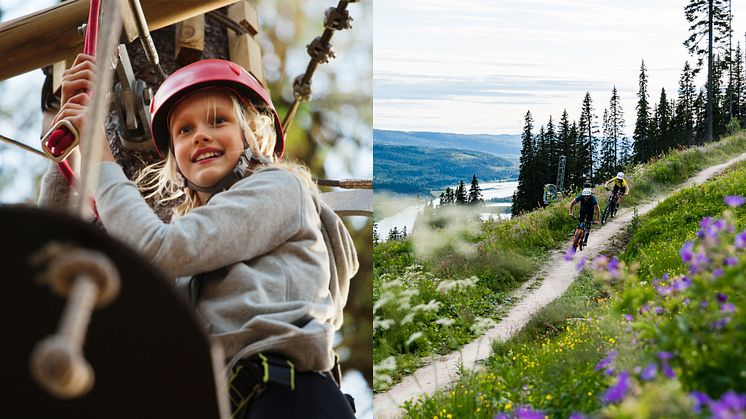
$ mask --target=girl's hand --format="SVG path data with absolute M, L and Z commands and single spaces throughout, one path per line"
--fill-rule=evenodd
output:
M 71 122 L 81 136 L 84 131 L 86 109 L 90 101 L 92 91 L 95 86 L 96 68 L 94 57 L 86 54 L 78 54 L 72 67 L 64 72 L 61 88 L 61 101 L 62 105 L 60 110 L 54 118 L 53 125 L 60 121 L 65 119 Z M 114 161 L 108 142 L 106 141 L 102 148 L 100 158 L 104 161 Z M 86 141 L 82 137 L 80 141 Z M 104 133 L 103 138 L 107 138 Z
M 72 98 L 79 94 L 84 92 L 89 96 L 95 86 L 96 70 L 95 57 L 85 54 L 78 54 L 72 66 L 64 72 L 61 87 L 61 104 L 64 105 Z

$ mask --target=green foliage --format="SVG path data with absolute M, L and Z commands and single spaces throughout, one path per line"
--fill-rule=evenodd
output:
M 742 165 L 726 175 L 697 187 L 686 189 L 673 195 L 653 209 L 637 227 L 634 235 L 630 241 L 622 258 L 629 262 L 636 260 L 639 264 L 638 274 L 653 277 L 660 276 L 664 273 L 675 274 L 685 272 L 678 253 L 685 240 L 693 238 L 700 219 L 720 213 L 727 207 L 722 198 L 727 195 L 744 194 L 743 186 L 746 182 L 746 167 Z M 738 208 L 735 212 L 739 214 L 745 210 Z
M 423 358 L 436 353 L 445 353 L 457 349 L 483 332 L 476 324 L 494 324 L 489 319 L 496 315 L 495 311 L 502 301 L 502 296 L 482 285 L 476 277 L 453 280 L 436 278 L 417 265 L 408 267 L 400 276 L 385 274 L 374 279 L 374 339 L 373 356 L 378 372 L 374 386 L 376 390 L 385 389 L 393 382 L 421 365 Z M 382 367 L 390 363 L 394 366 L 389 368 Z
M 507 342 L 496 343 L 484 371 L 466 374 L 452 389 L 405 405 L 409 417 L 429 418 L 450 414 L 454 417 L 492 418 L 498 412 L 515 413 L 517 406 L 528 405 L 551 417 L 567 417 L 575 411 L 602 417 L 632 418 L 677 417 L 706 417 L 693 414 L 690 390 L 704 391 L 715 400 L 728 390 L 746 393 L 746 300 L 746 260 L 743 249 L 734 245 L 736 233 L 746 242 L 746 207 L 728 208 L 722 199 L 727 195 L 742 195 L 746 177 L 746 165 L 741 165 L 715 180 L 677 193 L 642 218 L 637 216 L 628 230 L 631 240 L 624 257 L 633 267 L 629 273 L 624 264 L 601 257 L 590 264 L 595 276 L 581 275 L 564 295 L 537 313 L 519 333 Z M 602 396 L 618 378 L 605 376 L 597 363 L 613 349 L 619 353 L 610 363 L 608 371 L 615 376 L 625 369 L 630 375 L 630 387 L 622 403 L 603 406 Z M 681 260 L 680 250 L 685 241 L 699 236 L 691 252 L 709 256 L 709 261 L 693 274 Z M 663 272 L 689 274 L 692 285 L 670 293 L 664 289 L 672 286 L 673 275 L 660 279 Z M 652 363 L 657 364 L 657 377 L 648 383 L 638 378 L 642 368 Z M 667 362 L 676 379 L 664 377 L 663 359 Z M 702 217 L 713 217 L 723 212 L 722 223 L 709 218 L 700 225 Z
M 519 406 L 528 405 L 540 409 L 551 417 L 567 417 L 575 411 L 592 411 L 600 408 L 599 396 L 606 387 L 606 378 L 593 368 L 605 356 L 615 339 L 609 330 L 615 330 L 593 314 L 607 307 L 603 287 L 585 275 L 573 284 L 565 295 L 539 311 L 528 325 L 509 341 L 494 343 L 492 356 L 487 360 L 484 371 L 464 374 L 451 390 L 442 392 L 405 405 L 408 417 L 422 418 L 445 417 L 450 412 L 454 418 L 493 418 L 496 412 L 514 412 Z

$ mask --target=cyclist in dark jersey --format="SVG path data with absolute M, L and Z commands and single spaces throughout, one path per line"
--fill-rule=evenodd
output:
M 582 190 L 582 193 L 575 198 L 571 203 L 569 209 L 570 216 L 573 216 L 573 210 L 576 204 L 580 204 L 580 209 L 579 222 L 587 221 L 589 231 L 591 223 L 592 225 L 594 212 L 599 220 L 600 218 L 600 210 L 597 199 L 593 195 L 591 187 L 587 187 Z M 588 237 L 587 233 L 583 241 L 587 244 Z

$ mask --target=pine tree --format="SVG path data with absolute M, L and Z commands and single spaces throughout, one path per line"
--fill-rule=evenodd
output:
M 455 195 L 455 200 L 456 204 L 460 204 L 462 205 L 467 203 L 467 199 L 464 181 L 462 180 L 461 180 L 456 190 Z
M 725 132 L 729 117 L 728 106 L 725 99 L 725 89 L 723 89 L 723 77 L 727 67 L 727 61 L 718 57 L 714 58 L 712 81 L 712 120 L 713 138 L 716 139 L 722 136 Z
M 378 244 L 380 243 L 380 239 L 378 231 L 378 223 L 373 223 L 373 244 Z
M 744 96 L 744 90 L 745 86 L 744 79 L 743 55 L 739 42 L 737 45 L 731 69 L 732 89 L 731 93 L 734 112 L 733 117 L 738 118 L 741 122 L 741 126 L 744 126 L 743 121 L 744 117 L 746 114 L 744 107 L 746 103 Z
M 561 117 L 558 127 L 557 139 L 559 154 L 565 156 L 566 160 L 565 167 L 565 175 L 563 181 L 564 187 L 569 189 L 570 182 L 569 178 L 571 158 L 573 157 L 573 146 L 570 140 L 570 128 L 569 117 L 565 108 Z
M 544 126 L 542 125 L 537 136 L 536 135 L 534 144 L 535 156 L 535 170 L 536 184 L 540 185 L 543 192 L 543 186 L 548 176 L 547 164 L 548 158 L 548 150 L 546 136 L 546 132 Z
M 704 57 L 708 55 L 707 112 L 707 121 L 706 140 L 709 142 L 713 140 L 715 135 L 715 108 L 714 97 L 716 92 L 715 85 L 715 66 L 714 57 L 717 51 L 727 58 L 728 64 L 731 56 L 729 49 L 732 30 L 730 9 L 728 0 L 690 0 L 685 7 L 685 17 L 691 25 L 689 29 L 690 34 L 684 43 L 690 54 L 697 58 L 697 64 L 693 73 L 697 74 L 702 67 Z M 708 39 L 705 45 L 704 39 Z
M 586 180 L 587 174 L 587 152 L 583 148 L 579 136 L 577 123 L 573 120 L 569 133 L 569 141 L 572 146 L 572 150 L 568 162 L 569 181 L 568 185 L 568 189 L 576 189 L 581 187 Z
M 553 120 L 551 114 L 550 116 L 545 135 L 545 141 L 547 149 L 547 161 L 543 164 L 546 166 L 547 176 L 547 183 L 556 183 L 556 178 L 557 174 L 559 157 L 562 153 L 561 152 L 560 146 Z
M 533 134 L 532 135 L 533 125 L 533 118 L 530 111 L 527 111 L 524 120 L 524 128 L 521 136 L 522 142 L 518 181 L 518 185 L 513 197 L 512 214 L 517 215 L 532 208 L 531 204 L 532 200 L 530 189 L 533 185 L 531 183 L 533 179 L 534 163 Z
M 642 61 L 639 79 L 638 102 L 636 106 L 637 116 L 633 137 L 634 141 L 634 161 L 641 163 L 646 162 L 651 156 L 649 152 L 650 148 L 650 133 L 648 132 L 650 124 L 650 105 L 648 101 L 648 81 L 644 61 Z
M 693 71 L 687 60 L 684 66 L 681 77 L 679 81 L 678 98 L 673 124 L 673 128 L 676 141 L 676 145 L 683 145 L 688 146 L 694 144 L 694 130 L 696 90 Z
M 475 174 L 474 174 L 472 179 L 470 188 L 468 194 L 468 203 L 474 205 L 480 205 L 484 203 L 482 196 L 481 189 L 479 183 Z
M 655 155 L 665 152 L 672 148 L 671 122 L 672 118 L 671 107 L 666 95 L 665 88 L 662 88 L 659 102 L 656 108 L 656 114 L 654 119 L 656 131 L 656 139 L 653 150 Z
M 609 178 L 611 173 L 615 171 L 616 165 L 616 157 L 615 153 L 616 143 L 614 136 L 612 127 L 610 123 L 610 118 L 608 109 L 604 109 L 602 120 L 602 133 L 599 166 L 597 174 L 598 178 L 603 179 Z
M 597 165 L 596 159 L 597 147 L 597 137 L 594 135 L 598 133 L 598 128 L 595 122 L 596 117 L 593 113 L 592 99 L 588 91 L 584 98 L 581 110 L 581 114 L 578 126 L 578 138 L 580 145 L 581 156 L 585 156 L 585 159 L 580 162 L 589 182 L 593 182 L 595 165 Z

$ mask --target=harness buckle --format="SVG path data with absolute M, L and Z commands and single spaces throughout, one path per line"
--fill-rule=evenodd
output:
M 57 163 L 61 163 L 63 161 L 72 153 L 79 143 L 79 133 L 73 124 L 66 119 L 62 119 L 55 124 L 41 139 L 41 147 L 43 151 L 49 158 Z M 66 134 L 72 134 L 73 138 L 72 142 L 68 144 L 58 144 L 62 139 L 66 138 Z M 57 130 L 62 131 L 62 134 L 58 134 L 54 138 L 50 138 Z

